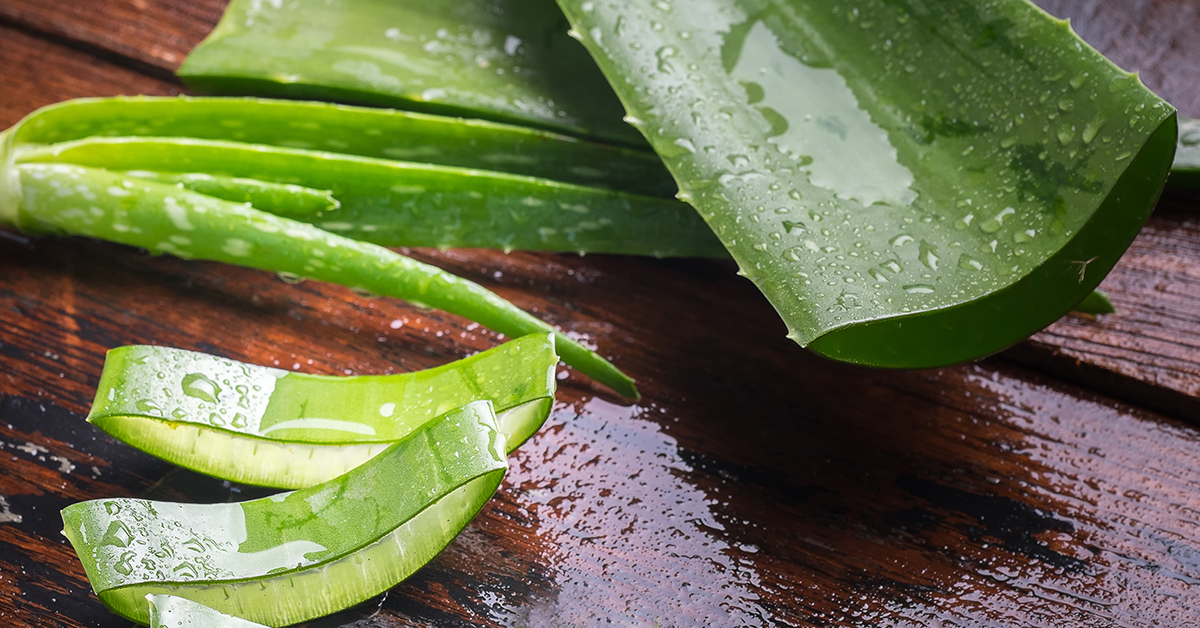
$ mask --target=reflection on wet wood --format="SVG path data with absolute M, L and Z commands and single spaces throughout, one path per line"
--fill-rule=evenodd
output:
M 1200 239 L 1193 198 L 1166 202 L 1106 284 L 1121 312 L 1094 320 L 1066 318 L 1005 357 L 953 368 L 902 374 L 827 363 L 785 341 L 781 323 L 754 289 L 723 263 L 467 251 L 410 253 L 477 281 L 589 342 L 639 379 L 645 398 L 639 405 L 624 405 L 570 370 L 561 370 L 559 402 L 546 428 L 516 453 L 507 483 L 477 521 L 436 561 L 387 595 L 315 626 L 912 626 L 1186 626 L 1197 618 L 1200 430 L 1153 412 L 1157 409 L 1182 417 L 1195 410 L 1195 261 Z M 178 346 L 284 368 L 331 374 L 381 373 L 435 366 L 496 344 L 498 336 L 458 318 L 311 282 L 292 286 L 265 273 L 147 255 L 134 249 L 75 239 L 6 236 L 0 248 L 0 619 L 12 626 L 126 626 L 97 603 L 60 531 L 59 509 L 76 500 L 113 495 L 152 495 L 175 499 L 241 499 L 255 491 L 196 478 L 114 442 L 83 422 L 107 348 L 132 342 Z M 30 0 L 11 0 L 1 7 L 0 125 L 7 126 L 36 106 L 73 96 L 124 93 L 169 93 L 173 85 L 86 54 L 95 49 L 168 69 L 166 51 L 183 52 L 216 16 L 215 3 L 86 2 L 55 13 Z

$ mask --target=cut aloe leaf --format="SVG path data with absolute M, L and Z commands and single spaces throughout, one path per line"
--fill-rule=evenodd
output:
M 332 211 L 340 208 L 340 202 L 335 199 L 331 190 L 319 190 L 293 184 L 284 184 L 253 179 L 200 173 L 174 173 L 139 170 L 124 172 L 128 176 L 165 183 L 172 183 L 179 187 L 230 201 L 247 203 L 264 211 L 281 215 L 299 216 Z
M 1093 289 L 1120 257 L 1152 210 L 1171 162 L 1176 136 L 1175 110 L 1078 39 L 1068 26 L 1021 0 L 904 2 L 868 0 L 851 4 L 810 0 L 784 3 L 744 0 L 559 0 L 559 4 L 627 107 L 629 114 L 681 184 L 681 197 L 695 206 L 749 277 L 775 306 L 796 343 L 838 360 L 890 367 L 929 367 L 978 358 L 1013 344 L 1061 316 Z
M 1086 297 L 1071 310 L 1084 314 L 1094 315 L 1115 313 L 1116 311 L 1107 293 L 1100 290 L 1095 290 Z
M 263 625 L 219 612 L 202 604 L 178 596 L 150 594 L 146 596 L 149 607 L 149 624 L 151 628 L 267 628 Z
M 10 224 L 25 232 L 79 235 L 130 245 L 187 259 L 206 259 L 326 281 L 376 294 L 404 299 L 458 314 L 512 337 L 553 331 L 557 350 L 564 361 L 623 395 L 636 398 L 637 392 L 632 380 L 599 355 L 479 285 L 381 247 L 337 235 L 300 222 L 266 213 L 244 204 L 230 202 L 164 184 L 74 165 L 22 163 L 0 168 L 0 224 Z
M 312 212 L 306 208 L 287 216 L 348 237 L 387 246 L 489 248 L 696 257 L 725 257 L 724 247 L 691 208 L 679 201 L 634 195 L 502 173 L 376 159 L 333 153 L 192 138 L 95 137 L 56 144 L 22 147 L 16 159 L 26 163 L 65 163 L 121 170 L 155 169 L 185 172 L 200 172 L 330 190 L 339 203 L 338 210 Z M 287 207 L 276 206 L 273 213 L 286 213 Z
M 178 74 L 190 88 L 201 93 L 246 94 L 353 102 L 515 122 L 612 142 L 645 145 L 636 132 L 621 122 L 621 106 L 585 51 L 567 36 L 567 24 L 551 0 L 457 0 L 453 2 L 417 2 L 413 0 L 290 0 L 285 3 L 233 0 L 214 31 L 189 55 Z
M 18 142 L 25 144 L 51 144 L 97 136 L 116 137 L 178 137 L 232 141 L 510 173 L 653 196 L 673 197 L 677 190 L 671 176 L 653 153 L 588 142 L 526 127 L 392 110 L 328 104 L 251 98 L 119 97 L 77 99 L 42 108 L 30 115 L 19 128 Z
M 1179 139 L 1174 161 L 1168 183 L 1172 186 L 1189 189 L 1200 189 L 1200 120 L 1194 119 L 1179 119 Z
M 157 502 L 128 498 L 102 499 L 75 504 L 63 510 L 64 532 L 76 551 L 99 599 L 115 612 L 141 624 L 149 623 L 147 594 L 174 595 L 203 604 L 222 613 L 273 626 L 283 626 L 329 614 L 376 595 L 408 577 L 437 554 L 465 527 L 498 487 L 506 469 L 503 435 L 498 432 L 489 402 L 475 402 L 430 423 L 365 464 L 329 482 L 314 487 L 246 502 L 204 505 Z
M 328 481 L 360 465 L 441 414 L 475 400 L 492 401 L 508 452 L 517 448 L 543 425 L 554 403 L 556 357 L 552 335 L 536 334 L 519 338 L 472 357 L 424 371 L 382 376 L 334 377 L 295 373 L 183 350 L 149 346 L 122 347 L 109 351 L 88 420 L 105 432 L 141 450 L 188 469 L 227 480 L 277 488 L 300 488 Z

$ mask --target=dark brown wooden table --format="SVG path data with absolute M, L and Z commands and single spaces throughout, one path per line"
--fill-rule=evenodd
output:
M 1170 193 L 1105 285 L 1120 312 L 1098 318 L 1068 317 L 1009 352 L 976 364 L 919 372 L 884 372 L 830 363 L 798 349 L 755 289 L 722 263 L 478 251 L 411 251 L 416 256 L 472 278 L 593 344 L 639 380 L 645 399 L 630 406 L 565 369 L 557 405 L 545 429 L 515 455 L 513 469 L 495 500 L 444 554 L 384 597 L 315 625 L 324 626 L 1008 626 L 1200 626 L 1200 196 Z M 290 286 L 270 274 L 150 255 L 128 248 L 78 239 L 0 237 L 0 626 L 125 626 L 97 602 L 60 530 L 59 510 L 74 501 L 104 496 L 150 494 L 183 499 L 241 499 L 255 491 L 192 477 L 109 439 L 84 421 L 107 348 L 136 342 L 169 345 L 320 374 L 385 373 L 434 366 L 496 344 L 497 337 L 458 318 L 311 282 Z M 0 0 L 0 126 L 8 126 L 36 107 L 76 96 L 180 93 L 171 72 L 219 18 L 223 0 Z M 1051 13 L 1072 17 L 1082 35 L 1189 115 L 1200 116 L 1200 4 L 1187 0 L 1042 0 Z

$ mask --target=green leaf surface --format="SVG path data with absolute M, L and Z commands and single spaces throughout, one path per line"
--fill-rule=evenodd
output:
M 170 595 L 159 595 L 151 594 L 146 596 L 149 607 L 149 622 L 151 628 L 266 628 L 261 624 L 221 613 L 213 609 L 188 599 Z
M 513 337 L 542 332 L 554 332 L 557 351 L 565 362 L 629 398 L 638 397 L 632 380 L 599 355 L 483 287 L 377 245 L 346 238 L 300 222 L 266 213 L 244 204 L 222 200 L 169 185 L 126 176 L 104 170 L 65 164 L 19 163 L 0 170 L 0 182 L 11 172 L 18 178 L 14 205 L 0 205 L 0 223 L 11 224 L 25 232 L 79 235 L 134 246 L 187 259 L 205 259 L 326 281 L 379 295 L 395 297 L 441 309 L 474 320 L 494 330 Z
M 149 623 L 146 594 L 168 594 L 187 598 L 221 612 L 271 626 L 284 626 L 338 611 L 390 588 L 436 556 L 473 517 L 496 490 L 507 468 L 503 441 L 488 402 L 484 400 L 446 414 L 353 471 L 318 486 L 246 502 L 203 505 L 159 502 L 127 498 L 99 499 L 72 505 L 63 510 L 64 533 L 75 549 L 97 596 L 116 613 L 143 624 Z
M 838 360 L 890 367 L 928 367 L 977 358 L 1011 345 L 1064 314 L 1094 288 L 1122 254 L 1154 206 L 1170 164 L 1176 137 L 1174 110 L 1078 39 L 1066 25 L 1022 0 L 866 0 L 851 4 L 810 0 L 560 0 L 559 4 L 640 128 L 681 185 L 681 197 L 694 205 L 782 317 L 794 341 Z
M 1115 313 L 1116 311 L 1107 293 L 1100 290 L 1095 290 L 1072 308 L 1073 311 L 1084 314 L 1094 315 Z
M 645 146 L 639 135 L 621 121 L 621 106 L 586 52 L 567 36 L 567 24 L 551 0 L 456 0 L 452 2 L 420 2 L 413 0 L 289 0 L 285 3 L 256 0 L 233 0 L 214 31 L 190 55 L 178 72 L 188 86 L 199 93 L 246 94 L 351 102 L 508 121 L 619 143 Z
M 301 488 L 327 481 L 361 464 L 436 417 L 472 401 L 491 401 L 509 453 L 530 437 L 544 423 L 554 402 L 556 355 L 551 334 L 536 334 L 519 338 L 479 354 L 437 368 L 394 375 L 335 377 L 296 373 L 183 350 L 150 346 L 121 347 L 109 351 L 88 420 L 105 432 L 141 450 L 188 469 L 230 481 L 279 488 Z
M 23 144 L 51 144 L 93 137 L 168 137 L 222 140 L 509 173 L 653 196 L 673 197 L 677 190 L 669 173 L 653 153 L 589 142 L 527 127 L 395 110 L 256 98 L 116 97 L 74 99 L 39 109 L 20 126 L 17 141 Z
M 98 168 L 132 171 L 150 168 L 180 172 L 198 172 L 330 190 L 340 206 L 330 211 L 311 211 L 311 205 L 262 208 L 345 236 L 386 246 L 453 247 L 712 257 L 725 257 L 723 246 L 690 207 L 679 201 L 634 195 L 509 174 L 362 157 L 318 151 L 202 139 L 138 137 L 94 137 L 65 143 L 22 147 L 18 159 L 22 162 L 68 163 Z
M 293 184 L 286 184 L 247 178 L 201 173 L 176 173 L 139 170 L 124 172 L 127 176 L 165 183 L 170 183 L 182 188 L 230 201 L 246 203 L 268 212 L 284 215 L 301 216 L 337 210 L 341 206 L 331 190 L 320 190 Z
M 1200 120 L 1194 119 L 1180 119 L 1178 144 L 1168 184 L 1175 187 L 1187 189 L 1200 189 Z

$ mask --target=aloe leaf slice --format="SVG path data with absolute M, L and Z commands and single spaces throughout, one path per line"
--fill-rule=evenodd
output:
M 203 505 L 159 502 L 127 498 L 101 499 L 74 504 L 63 510 L 64 533 L 75 548 L 96 594 L 111 610 L 138 623 L 148 624 L 147 594 L 166 594 L 184 597 L 230 615 L 273 626 L 283 626 L 332 613 L 382 592 L 409 576 L 441 551 L 493 495 L 505 472 L 504 439 L 497 429 L 489 402 L 480 401 L 446 414 L 351 472 L 318 486 L 247 502 Z
M 1168 183 L 1173 186 L 1188 189 L 1200 189 L 1200 120 L 1194 119 L 1179 119 L 1179 139 L 1174 161 Z
M 333 153 L 201 139 L 136 137 L 94 137 L 57 144 L 22 146 L 17 156 L 18 163 L 55 162 L 122 170 L 136 170 L 151 167 L 164 170 L 208 173 L 332 190 L 340 208 L 326 212 L 304 210 L 288 216 L 346 236 L 387 246 L 463 247 L 700 257 L 724 257 L 724 247 L 688 205 L 672 200 L 634 195 L 509 174 L 376 159 Z M 278 214 L 286 207 L 266 208 Z
M 621 122 L 621 106 L 585 51 L 567 36 L 567 24 L 551 0 L 457 0 L 453 2 L 419 2 L 412 0 L 290 0 L 285 3 L 233 0 L 214 31 L 188 56 L 178 74 L 192 90 L 203 93 L 248 94 L 342 101 L 510 121 L 618 143 L 645 145 L 637 133 Z
M 284 184 L 247 178 L 197 173 L 177 173 L 136 170 L 123 173 L 128 176 L 164 183 L 172 183 L 179 187 L 226 200 L 246 203 L 271 213 L 284 215 L 299 216 L 336 210 L 341 206 L 331 190 L 319 190 L 293 184 Z
M 184 598 L 171 595 L 150 594 L 145 597 L 149 605 L 149 624 L 151 628 L 265 628 L 263 625 L 219 612 L 202 604 Z
M 417 302 L 469 318 L 499 332 L 515 337 L 538 332 L 554 332 L 557 350 L 565 362 L 629 398 L 638 397 L 632 380 L 599 355 L 481 286 L 379 246 L 339 236 L 304 223 L 266 213 L 243 204 L 226 201 L 168 185 L 75 165 L 22 163 L 0 168 L 0 224 L 10 224 L 28 233 L 54 233 L 87 236 L 187 258 L 211 260 L 327 281 L 376 294 Z
M 508 452 L 516 449 L 544 423 L 553 405 L 557 359 L 551 334 L 533 334 L 441 367 L 409 373 L 376 376 L 334 377 L 295 373 L 177 349 L 149 346 L 120 347 L 109 351 L 88 420 L 107 433 L 139 449 L 185 468 L 226 480 L 278 488 L 301 488 L 327 481 L 356 467 L 444 412 L 476 400 L 492 401 Z
M 890 367 L 928 367 L 977 358 L 1011 345 L 1061 316 L 1091 291 L 1119 258 L 1151 211 L 1171 162 L 1176 130 L 1174 110 L 1077 38 L 1068 26 L 1022 0 L 958 1 L 867 0 L 850 4 L 812 0 L 559 0 L 576 33 L 599 63 L 638 126 L 681 184 L 681 196 L 696 208 L 780 314 L 795 342 L 838 360 Z
M 21 124 L 17 141 L 23 144 L 50 144 L 96 136 L 131 137 L 180 137 L 232 141 L 510 173 L 653 196 L 673 197 L 678 188 L 654 153 L 605 145 L 520 126 L 394 110 L 329 104 L 252 98 L 116 97 L 75 99 L 38 109 Z

